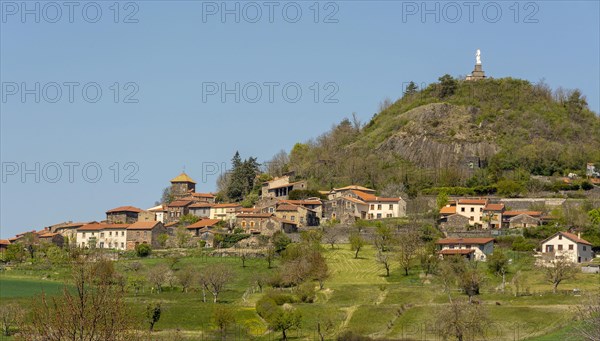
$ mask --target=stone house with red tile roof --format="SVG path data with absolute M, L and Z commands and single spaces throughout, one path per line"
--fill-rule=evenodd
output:
M 162 234 L 166 234 L 167 230 L 163 224 L 163 223 L 156 221 L 149 221 L 145 222 L 136 222 L 126 227 L 126 250 L 134 250 L 137 245 L 142 244 L 149 244 L 153 249 L 160 248 L 160 244 L 158 241 L 158 236 Z
M 174 178 L 170 180 L 171 184 L 171 189 L 170 187 L 171 194 L 175 200 L 179 200 L 187 196 L 191 195 L 191 193 L 195 193 L 196 182 L 183 171 L 181 174 Z
M 63 248 L 65 239 L 61 234 L 57 233 L 47 232 L 49 233 L 45 233 L 38 236 L 39 243 L 43 243 L 52 244 L 58 247 L 59 247 Z
M 188 225 L 186 228 L 189 233 L 193 236 L 198 237 L 201 235 L 201 231 L 202 231 L 208 228 L 209 229 L 217 227 L 217 223 L 218 224 L 223 221 L 219 219 L 213 219 L 205 218 L 207 219 L 202 219 L 193 224 Z
M 189 213 L 195 216 L 203 218 L 209 218 L 211 213 L 211 208 L 215 205 L 214 203 L 202 202 L 196 202 L 198 203 L 194 203 L 189 206 Z
M 136 222 L 139 214 L 143 210 L 137 207 L 129 206 L 120 206 L 106 211 L 106 219 L 108 223 L 130 224 Z
M 166 208 L 167 212 L 166 217 L 166 221 L 169 222 L 177 221 L 183 216 L 189 214 L 189 207 L 193 202 L 189 200 L 176 200 L 167 205 Z
M 265 198 L 272 197 L 272 198 L 287 199 L 290 192 L 294 190 L 306 190 L 308 189 L 306 180 L 291 182 L 289 174 L 284 176 L 275 178 L 270 181 L 264 182 L 261 189 L 261 197 Z

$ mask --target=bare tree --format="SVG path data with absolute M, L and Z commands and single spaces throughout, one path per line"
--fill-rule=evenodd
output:
M 214 264 L 209 266 L 204 269 L 201 275 L 202 279 L 201 282 L 207 290 L 211 292 L 213 296 L 213 302 L 217 304 L 218 295 L 223 291 L 225 287 L 233 278 L 233 272 L 226 265 L 222 264 Z
M 472 340 L 484 335 L 486 327 L 490 324 L 490 320 L 485 309 L 483 304 L 471 304 L 465 301 L 456 299 L 450 301 L 449 305 L 445 306 L 437 315 L 435 322 L 435 328 L 438 334 L 445 339 L 449 337 L 454 337 L 459 341 L 468 340 Z
M 266 250 L 265 255 L 265 260 L 266 260 L 268 265 L 268 269 L 271 269 L 273 261 L 274 261 L 276 255 L 276 251 L 274 246 L 273 245 L 269 245 Z
M 336 243 L 337 243 L 340 237 L 342 231 L 340 229 L 333 226 L 331 226 L 326 228 L 323 237 L 326 243 L 330 245 L 331 249 L 333 249 L 335 244 Z
M 64 288 L 62 296 L 49 298 L 44 294 L 34 299 L 30 322 L 22 326 L 19 337 L 26 340 L 43 340 L 58 341 L 62 340 L 89 341 L 121 341 L 140 340 L 146 338 L 133 331 L 133 321 L 121 292 L 110 283 L 110 279 L 103 278 L 99 279 L 98 268 L 95 263 L 107 261 L 102 259 L 92 264 L 83 259 L 77 259 L 73 265 L 72 273 L 74 289 Z
M 576 310 L 576 314 L 581 321 L 575 328 L 576 330 L 577 336 L 586 341 L 600 341 L 600 295 L 596 293 L 589 296 Z
M 285 150 L 281 150 L 276 154 L 274 155 L 270 161 L 266 163 L 266 171 L 269 175 L 274 176 L 279 176 L 283 175 L 283 173 L 287 172 L 287 166 L 289 162 L 289 156 Z
M 0 305 L 0 322 L 2 326 L 3 335 L 7 336 L 11 336 L 11 328 L 21 323 L 23 318 L 25 314 L 24 309 L 18 305 L 14 303 L 10 303 L 8 304 Z
M 147 276 L 148 282 L 153 285 L 153 289 L 156 289 L 157 293 L 162 293 L 162 287 L 168 279 L 168 274 L 171 270 L 164 264 L 159 264 L 148 270 Z
M 392 258 L 389 252 L 385 253 L 380 251 L 378 251 L 376 258 L 377 262 L 383 265 L 386 271 L 386 277 L 389 277 L 390 272 L 391 258 Z
M 182 288 L 182 292 L 188 292 L 188 288 L 191 286 L 195 279 L 195 273 L 191 267 L 186 267 L 182 269 L 175 273 L 176 278 L 177 277 L 178 281 Z
M 556 293 L 559 285 L 562 281 L 573 278 L 577 272 L 577 268 L 566 256 L 559 254 L 549 254 L 544 256 L 542 268 L 545 275 L 545 280 L 553 285 L 553 292 Z
M 420 247 L 421 243 L 419 234 L 415 231 L 411 231 L 402 234 L 397 240 L 398 248 L 398 258 L 400 265 L 404 270 L 406 277 L 409 273 L 409 270 L 413 259 L 416 255 Z

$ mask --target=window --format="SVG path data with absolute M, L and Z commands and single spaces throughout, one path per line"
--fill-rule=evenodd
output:
M 474 221 L 474 216 L 470 216 L 470 221 Z
M 559 235 L 558 238 L 560 240 L 562 240 L 562 235 Z
M 379 219 L 383 216 L 382 215 L 381 213 L 377 213 L 377 219 Z
M 465 207 L 461 207 L 461 212 L 465 212 Z
M 393 210 L 393 204 L 389 204 L 389 210 Z
M 124 236 L 125 234 L 125 233 L 123 230 L 121 233 L 121 236 Z
M 377 209 L 380 210 L 382 209 L 382 205 L 380 204 L 379 203 Z
M 295 216 L 291 216 L 290 219 L 291 217 L 291 221 L 295 221 Z
M 393 215 L 389 213 L 385 216 L 388 218 L 391 218 L 392 216 Z
M 371 211 L 372 210 L 376 209 L 374 207 L 376 206 L 373 204 L 371 204 L 370 207 Z
M 471 207 L 470 210 L 470 212 L 475 212 L 475 208 L 473 207 Z
M 253 221 L 250 222 L 250 227 L 254 227 L 255 226 L 255 222 Z
M 573 244 L 570 244 L 568 249 L 571 250 L 573 250 Z
M 483 212 L 483 208 L 480 208 L 480 212 Z
M 563 250 L 563 245 L 561 244 L 560 243 L 557 247 L 557 249 L 560 250 L 558 251 Z
M 104 232 L 101 232 L 100 235 L 101 238 L 105 237 L 104 236 Z
M 584 252 L 585 250 L 586 252 L 587 248 L 584 244 L 583 249 Z
M 121 242 L 121 248 L 124 248 L 124 242 Z
M 274 212 L 274 208 L 272 207 L 269 208 L 269 213 L 273 213 Z
M 241 224 L 242 227 L 246 227 L 247 224 L 246 221 L 242 221 Z
M 109 236 L 112 236 L 112 231 L 109 231 Z

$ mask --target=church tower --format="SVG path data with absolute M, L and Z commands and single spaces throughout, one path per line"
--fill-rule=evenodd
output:
M 183 171 L 181 174 L 171 180 L 171 193 L 176 199 L 188 196 L 195 191 L 196 182 L 191 178 Z

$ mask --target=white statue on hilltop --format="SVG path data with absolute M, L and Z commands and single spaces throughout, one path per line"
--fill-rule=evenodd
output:
M 481 64 L 481 54 L 480 49 L 477 49 L 476 54 L 476 64 L 479 65 Z

